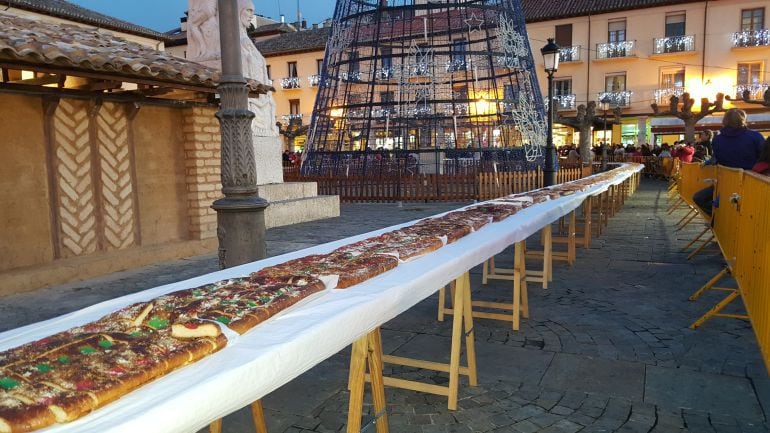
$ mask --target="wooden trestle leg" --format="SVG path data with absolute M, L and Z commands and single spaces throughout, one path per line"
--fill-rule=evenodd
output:
M 514 269 L 504 269 L 496 268 L 494 264 L 494 258 L 488 259 L 485 273 L 487 279 L 495 279 L 513 281 L 513 298 L 511 302 L 470 301 L 469 313 L 473 317 L 512 322 L 512 330 L 518 330 L 520 326 L 520 317 L 529 318 L 527 280 L 525 241 L 519 241 L 514 244 Z M 439 304 L 439 320 L 443 319 L 443 314 L 453 314 L 455 310 L 460 310 L 455 303 L 452 308 L 448 308 L 443 304 Z M 479 307 L 487 309 L 493 309 L 506 311 L 506 313 L 497 313 L 473 310 L 472 307 Z M 438 297 L 441 299 L 441 292 Z
M 349 381 L 348 387 L 350 391 L 349 408 L 348 414 L 347 433 L 358 433 L 362 431 L 362 419 L 365 383 L 367 379 L 371 381 L 371 390 L 375 413 L 374 417 L 367 425 L 376 425 L 376 433 L 388 433 L 388 423 L 382 371 L 383 363 L 380 329 L 377 328 L 353 343 L 351 357 Z M 367 375 L 367 366 L 369 371 Z
M 445 309 L 444 313 L 453 315 L 453 325 L 449 364 L 414 359 L 390 355 L 382 356 L 384 363 L 445 372 L 449 374 L 449 386 L 444 386 L 391 377 L 384 377 L 383 382 L 385 386 L 410 390 L 445 396 L 448 396 L 448 410 L 457 410 L 460 374 L 467 376 L 470 387 L 478 384 L 475 347 L 475 335 L 473 327 L 473 317 L 471 309 L 471 299 L 469 275 L 467 272 L 453 282 L 453 309 Z M 465 344 L 467 365 L 463 367 L 460 363 L 463 335 L 465 339 Z
M 256 433 L 267 433 L 267 429 L 261 399 L 251 403 L 251 409 L 253 421 Z M 222 433 L 222 418 L 216 420 L 209 425 L 209 433 Z

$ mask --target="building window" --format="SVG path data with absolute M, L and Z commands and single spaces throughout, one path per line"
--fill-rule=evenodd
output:
M 387 104 L 388 103 L 394 102 L 394 92 L 392 91 L 382 91 L 384 92 L 380 92 L 380 100 L 383 105 Z
M 621 20 L 615 21 L 610 21 L 608 24 L 608 42 L 613 43 L 626 41 L 626 20 L 625 19 Z
M 679 12 L 670 14 L 666 15 L 665 28 L 665 36 L 667 37 L 684 36 L 685 34 L 686 15 L 682 12 Z
M 677 69 L 675 70 L 663 70 L 661 73 L 660 88 L 665 89 L 680 88 L 684 88 L 685 73 L 685 69 Z
M 572 24 L 566 24 L 562 25 L 557 25 L 555 28 L 555 42 L 561 47 L 568 47 L 572 46 Z
M 323 64 L 323 59 L 318 59 L 316 60 L 317 68 L 317 74 L 320 75 L 322 74 Z
M 297 64 L 297 62 L 287 62 L 288 68 L 288 77 L 295 78 L 293 77 L 298 77 Z
M 289 102 L 289 110 L 291 115 L 296 115 L 300 114 L 300 100 L 298 99 L 290 99 Z
M 392 65 L 392 48 L 380 48 L 381 68 L 387 70 L 391 69 Z
M 605 76 L 605 91 L 611 93 L 617 93 L 622 92 L 626 90 L 626 73 L 620 74 L 613 74 Z
M 741 31 L 756 31 L 764 29 L 764 8 L 756 8 L 754 9 L 743 9 L 741 12 Z
M 750 63 L 738 63 L 737 72 L 737 82 L 738 86 L 749 86 L 761 84 L 761 62 L 754 62 Z
M 359 71 L 359 55 L 357 51 L 352 51 L 349 55 L 349 67 L 348 69 L 351 74 L 360 72 Z
M 572 78 L 560 78 L 553 80 L 554 88 L 554 95 L 559 96 L 563 96 L 572 94 Z

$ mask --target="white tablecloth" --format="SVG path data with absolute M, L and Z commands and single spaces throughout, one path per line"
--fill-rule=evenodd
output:
M 346 290 L 329 290 L 287 310 L 244 335 L 230 340 L 226 348 L 196 363 L 173 372 L 72 423 L 50 427 L 45 432 L 98 432 L 153 433 L 192 432 L 264 396 L 341 350 L 363 335 L 397 316 L 467 271 L 517 241 L 525 239 L 546 225 L 577 208 L 587 196 L 596 194 L 630 177 L 634 171 L 625 170 L 610 180 L 596 185 L 586 191 L 530 207 L 503 221 L 491 224 L 433 253 L 400 265 L 394 270 Z M 412 223 L 406 223 L 334 242 L 236 267 L 114 299 L 57 318 L 0 333 L 0 351 L 97 319 L 128 304 L 151 299 L 162 294 L 229 278 L 243 276 L 267 266 L 309 254 L 329 252 L 340 246 Z

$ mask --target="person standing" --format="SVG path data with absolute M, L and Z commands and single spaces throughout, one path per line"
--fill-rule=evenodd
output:
M 761 153 L 756 164 L 753 166 L 752 170 L 757 173 L 770 176 L 770 137 L 768 137 L 765 142 Z
M 734 168 L 741 168 L 745 170 L 751 170 L 758 160 L 763 148 L 765 140 L 760 133 L 747 128 L 746 121 L 746 112 L 740 109 L 732 108 L 727 111 L 723 118 L 723 126 L 719 135 L 715 137 L 712 144 L 713 156 L 706 164 L 710 165 L 717 164 Z M 711 217 L 712 211 L 712 200 L 714 187 L 713 185 L 696 192 L 693 196 L 693 201 L 705 213 Z
M 699 139 L 697 144 L 702 145 L 706 149 L 707 153 L 706 155 L 709 156 L 713 154 L 712 143 L 713 138 L 714 134 L 711 130 L 706 129 L 699 132 Z

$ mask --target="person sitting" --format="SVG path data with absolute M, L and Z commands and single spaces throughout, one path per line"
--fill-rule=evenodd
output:
M 659 158 L 671 158 L 673 157 L 670 151 L 670 147 L 668 143 L 663 143 L 661 150 L 658 155 Z
M 693 156 L 695 152 L 695 148 L 693 146 L 691 142 L 687 142 L 685 145 L 680 147 L 678 154 L 679 159 L 683 162 L 690 163 L 692 162 Z
M 757 162 L 765 144 L 765 139 L 760 133 L 747 128 L 746 121 L 746 112 L 740 109 L 732 108 L 727 111 L 723 118 L 723 126 L 719 135 L 715 137 L 712 143 L 713 151 L 713 157 L 705 163 L 709 165 L 718 164 L 728 167 L 751 170 Z M 712 185 L 696 192 L 693 196 L 693 201 L 708 216 L 712 216 L 712 201 L 714 186 Z
M 752 171 L 757 172 L 757 173 L 770 176 L 770 136 L 765 141 L 764 146 L 761 152 L 757 162 L 752 168 Z

